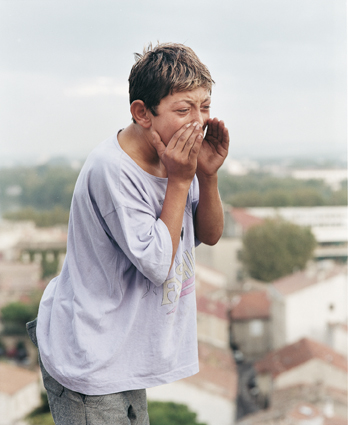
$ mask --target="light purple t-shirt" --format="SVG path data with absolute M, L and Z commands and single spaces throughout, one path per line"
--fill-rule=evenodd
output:
M 181 237 L 174 264 L 168 275 L 172 254 L 172 242 L 168 229 L 160 217 L 168 179 L 156 177 L 145 172 L 121 149 L 115 135 L 102 143 L 90 154 L 77 180 L 71 208 L 66 258 L 61 273 L 49 283 L 41 300 L 38 317 L 37 335 L 42 362 L 49 373 L 61 384 L 72 390 L 91 395 L 98 395 L 151 387 L 181 379 L 198 372 L 194 256 L 195 240 L 193 220 L 199 197 L 197 178 L 193 180 L 188 195 L 183 222 Z

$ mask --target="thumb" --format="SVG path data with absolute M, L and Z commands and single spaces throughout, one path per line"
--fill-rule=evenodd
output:
M 157 152 L 158 156 L 161 158 L 166 148 L 165 144 L 163 143 L 159 134 L 154 130 L 151 131 L 152 137 L 152 143 Z

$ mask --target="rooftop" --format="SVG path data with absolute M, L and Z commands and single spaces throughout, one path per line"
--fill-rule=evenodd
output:
M 307 384 L 301 383 L 282 388 L 275 389 L 272 393 L 272 406 L 276 408 L 280 408 L 283 406 L 305 401 L 309 403 L 318 404 L 327 402 L 329 400 L 333 400 L 338 403 L 346 406 L 348 402 L 347 395 L 347 391 L 325 385 L 323 382 L 315 382 L 317 383 Z
M 268 293 L 265 291 L 250 291 L 233 297 L 232 303 L 231 318 L 234 320 L 267 319 L 270 317 L 271 302 Z
M 230 400 L 235 400 L 237 393 L 237 373 L 234 361 L 230 350 L 218 348 L 207 343 L 199 342 L 199 361 L 200 369 L 199 373 L 190 377 L 185 379 L 184 381 L 214 394 L 219 395 Z
M 214 316 L 221 319 L 228 320 L 228 315 L 230 303 L 227 299 L 215 299 L 206 295 L 197 295 L 197 312 L 203 313 Z
M 10 364 L 2 362 L 0 362 L 0 393 L 4 393 L 8 395 L 12 395 L 28 385 L 39 380 L 39 375 L 35 372 Z
M 302 425 L 306 424 L 329 425 L 347 425 L 347 418 L 337 417 L 326 417 L 323 411 L 316 406 L 312 404 L 304 402 L 301 402 L 296 405 L 291 407 L 289 406 L 283 406 L 280 408 L 271 408 L 266 410 L 262 410 L 254 414 L 248 415 L 237 422 L 238 425 L 268 425 L 281 424 Z
M 313 359 L 319 359 L 340 369 L 347 372 L 347 359 L 342 355 L 331 349 L 330 347 L 307 338 L 304 338 L 299 341 L 269 353 L 262 359 L 255 363 L 255 368 L 258 373 L 268 373 L 275 377 L 289 370 L 307 362 Z
M 309 267 L 305 270 L 299 271 L 279 279 L 273 282 L 273 286 L 281 295 L 288 295 L 299 291 L 317 283 L 329 280 L 341 274 L 346 275 L 347 267 L 343 265 L 336 264 L 329 261 L 326 261 Z
M 253 226 L 262 224 L 264 220 L 261 218 L 254 216 L 246 211 L 245 209 L 241 208 L 230 208 L 230 213 L 234 221 L 240 225 L 242 227 L 243 231 L 246 231 Z

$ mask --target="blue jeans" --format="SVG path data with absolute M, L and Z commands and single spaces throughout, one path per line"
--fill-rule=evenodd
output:
M 91 396 L 72 391 L 63 386 L 48 374 L 42 363 L 39 354 L 39 361 L 44 385 L 46 389 L 50 408 L 54 421 L 56 425 L 149 425 L 149 420 L 147 410 L 147 406 L 146 393 L 145 389 L 126 391 L 118 393 L 103 395 Z M 36 335 L 36 318 L 34 321 L 27 323 L 27 331 L 32 342 L 38 347 Z

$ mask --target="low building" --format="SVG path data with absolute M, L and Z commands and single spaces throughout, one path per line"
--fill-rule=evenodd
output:
M 0 361 L 0 425 L 10 425 L 14 422 L 25 417 L 27 415 L 41 404 L 40 394 L 41 388 L 39 373 L 31 371 L 12 365 Z
M 241 290 L 244 279 L 244 268 L 241 261 L 242 239 L 245 232 L 250 228 L 263 222 L 263 220 L 248 213 L 247 210 L 240 208 L 233 208 L 229 206 L 225 206 L 225 220 L 224 231 L 222 237 L 216 245 L 212 246 L 201 244 L 196 250 L 196 261 L 225 275 L 226 281 L 227 289 L 232 290 Z
M 312 385 L 318 382 L 322 382 L 325 387 L 331 387 L 337 390 L 347 392 L 347 361 L 346 357 L 336 352 L 329 347 L 307 338 L 304 338 L 299 341 L 269 353 L 254 365 L 257 375 L 257 380 L 258 386 L 262 394 L 270 400 L 272 399 L 272 393 L 277 390 L 299 384 Z
M 233 425 L 236 412 L 237 374 L 231 351 L 224 349 L 220 349 L 212 345 L 200 342 L 199 345 L 199 357 L 200 371 L 198 374 L 182 380 L 158 387 L 147 389 L 148 400 L 171 401 L 187 405 L 190 409 L 197 414 L 198 421 L 206 423 L 208 425 Z
M 243 417 L 244 418 L 236 423 L 239 425 L 272 425 L 276 424 L 293 425 L 311 425 L 315 424 L 328 425 L 347 425 L 347 392 L 338 390 L 331 387 L 325 387 L 321 381 L 315 384 L 300 384 L 276 390 L 272 392 L 271 404 L 269 408 L 265 410 L 261 410 L 256 413 Z
M 40 285 L 41 272 L 41 268 L 39 264 L 35 263 L 24 264 L 17 261 L 0 261 L 0 308 L 9 303 L 18 301 L 30 295 L 35 289 L 39 289 Z
M 310 227 L 313 234 L 318 244 L 314 254 L 317 260 L 331 259 L 343 262 L 347 262 L 348 246 L 348 206 L 324 206 L 322 207 L 292 207 L 272 208 L 270 207 L 248 208 L 247 212 L 252 215 L 263 219 L 270 218 L 275 218 L 279 217 L 300 226 Z
M 295 169 L 290 172 L 291 176 L 296 179 L 301 180 L 321 180 L 325 182 L 332 190 L 339 190 L 342 186 L 342 182 L 346 181 L 348 176 L 347 170 L 346 168 L 336 169 L 335 168 L 331 169 L 315 169 Z
M 299 384 L 275 390 L 272 394 L 271 403 L 272 408 L 276 409 L 280 409 L 284 406 L 292 406 L 300 402 L 306 402 L 316 406 L 327 418 L 345 418 L 347 421 L 348 407 L 347 391 L 341 390 L 331 387 L 325 386 L 323 382 L 317 382 L 314 384 Z
M 327 343 L 332 347 L 338 352 L 346 356 L 347 358 L 348 352 L 348 339 L 347 335 L 348 333 L 348 329 L 347 322 L 333 322 L 328 324 L 328 336 Z
M 328 261 L 315 263 L 305 270 L 297 272 L 279 279 L 269 286 L 272 298 L 273 346 L 276 349 L 305 337 L 310 337 L 322 343 L 330 345 L 334 350 L 342 352 L 347 341 L 343 340 L 348 334 L 333 328 L 333 324 L 338 323 L 342 324 L 347 323 L 347 270 L 345 265 L 340 265 Z
M 229 328 L 230 330 L 229 315 L 230 303 L 225 289 L 215 287 L 206 283 L 201 283 L 200 287 L 197 291 L 197 326 L 198 340 L 204 342 L 211 344 L 219 348 L 230 349 L 230 337 Z
M 302 401 L 294 406 L 284 405 L 279 408 L 272 408 L 258 412 L 258 413 L 247 416 L 237 422 L 238 425 L 347 425 L 347 421 L 346 418 L 340 417 L 327 417 L 324 412 L 323 412 L 314 405 Z
M 231 341 L 243 354 L 246 361 L 254 361 L 262 357 L 273 348 L 272 343 L 271 298 L 266 290 L 252 290 L 252 291 L 239 294 L 233 297 L 231 305 L 230 316 Z

